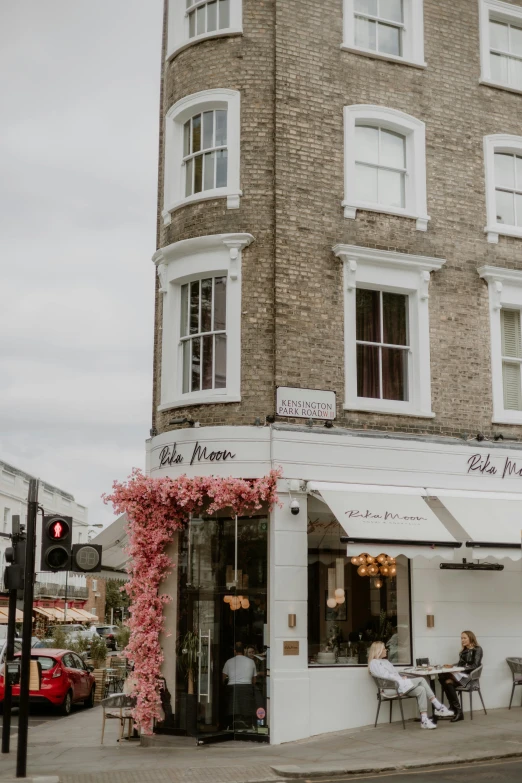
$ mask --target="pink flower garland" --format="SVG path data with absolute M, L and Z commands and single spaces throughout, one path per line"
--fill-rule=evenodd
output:
M 117 514 L 126 513 L 129 521 L 128 531 L 129 543 L 126 551 L 129 556 L 128 570 L 130 577 L 124 588 L 131 598 L 130 639 L 125 655 L 134 662 L 137 702 L 133 715 L 143 734 L 152 734 L 154 719 L 161 719 L 161 704 L 158 679 L 164 658 L 160 644 L 160 635 L 164 627 L 163 606 L 172 600 L 171 596 L 159 594 L 159 586 L 174 566 L 165 551 L 175 532 L 185 526 L 191 514 L 199 513 L 205 505 L 205 513 L 210 514 L 222 509 L 230 509 L 233 515 L 249 515 L 266 503 L 270 508 L 278 501 L 276 483 L 282 470 L 273 470 L 264 478 L 253 480 L 209 477 L 149 478 L 136 468 L 126 483 L 114 482 L 112 494 L 104 496 L 105 503 L 111 502 Z

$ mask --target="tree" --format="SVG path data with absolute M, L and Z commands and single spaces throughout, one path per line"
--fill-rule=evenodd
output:
M 110 609 L 117 609 L 128 608 L 130 602 L 128 594 L 121 589 L 124 583 L 116 580 L 107 580 L 106 585 L 106 593 L 105 610 L 107 615 L 110 615 Z

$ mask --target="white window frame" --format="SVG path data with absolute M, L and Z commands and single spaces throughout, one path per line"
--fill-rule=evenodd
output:
M 188 47 L 208 39 L 239 35 L 243 34 L 242 0 L 230 0 L 230 24 L 229 28 L 213 31 L 189 38 L 189 23 L 186 5 L 186 0 L 168 0 L 168 28 L 167 51 L 167 60 L 169 60 Z M 205 5 L 208 0 L 201 0 L 201 4 Z
M 237 402 L 241 401 L 241 279 L 242 251 L 255 239 L 249 234 L 240 233 L 236 234 L 218 234 L 179 241 L 157 251 L 153 257 L 160 282 L 160 292 L 163 296 L 161 393 L 158 411 L 193 405 Z M 227 276 L 226 317 L 227 351 L 225 388 L 182 393 L 182 358 L 180 320 L 181 296 L 181 286 L 204 276 Z
M 173 105 L 167 113 L 165 123 L 165 161 L 164 184 L 164 206 L 162 214 L 165 226 L 170 224 L 173 212 L 185 205 L 213 199 L 227 198 L 227 209 L 239 209 L 241 192 L 240 187 L 240 92 L 226 89 L 214 89 L 196 93 L 183 98 Z M 183 158 L 183 130 L 185 122 L 193 116 L 209 110 L 227 110 L 227 145 L 228 153 L 227 186 L 185 196 L 185 182 Z
M 426 171 L 425 124 L 416 118 L 392 108 L 370 105 L 352 105 L 344 107 L 344 141 L 345 195 L 342 203 L 345 218 L 356 219 L 357 209 L 412 218 L 416 220 L 416 230 L 426 231 L 430 218 L 427 213 L 426 192 Z M 356 175 L 355 164 L 355 152 L 356 146 L 355 131 L 356 125 L 366 125 L 382 128 L 405 136 L 406 145 L 405 207 L 391 207 L 357 200 L 355 190 Z
M 423 11 L 423 0 L 403 0 L 404 15 L 403 32 L 403 56 L 398 56 L 382 53 L 356 46 L 355 41 L 355 0 L 343 0 L 343 43 L 341 47 L 344 50 L 378 59 L 386 60 L 420 68 L 427 68 L 424 59 L 424 34 Z
M 495 164 L 494 157 L 496 153 L 504 153 L 522 156 L 522 136 L 517 136 L 505 134 L 496 134 L 484 137 L 484 153 L 486 200 L 487 224 L 484 230 L 487 235 L 487 242 L 497 244 L 500 235 L 522 238 L 522 226 L 512 226 L 497 222 L 496 215 L 495 172 Z
M 501 329 L 501 318 L 500 313 L 502 308 L 522 311 L 522 271 L 490 266 L 481 266 L 477 271 L 480 277 L 488 282 L 490 325 L 492 391 L 493 395 L 493 410 L 492 423 L 499 424 L 522 424 L 522 411 L 518 411 L 504 408 L 504 398 L 502 364 Z
M 490 56 L 490 33 L 489 24 L 491 20 L 501 22 L 514 24 L 522 28 L 522 7 L 497 0 L 478 0 L 479 6 L 480 48 L 481 71 L 480 78 L 480 83 L 484 84 L 497 88 L 517 93 L 522 93 L 522 89 L 518 89 L 504 83 L 496 81 L 492 78 Z
M 444 259 L 434 258 L 348 245 L 338 244 L 332 250 L 343 261 L 344 281 L 345 398 L 344 409 L 378 413 L 433 418 L 434 414 L 431 407 L 431 386 L 429 320 L 429 285 L 431 272 L 438 271 L 446 263 Z M 362 398 L 357 396 L 356 311 L 356 291 L 357 287 L 408 295 L 409 350 L 408 355 L 408 379 L 409 401 L 402 401 Z

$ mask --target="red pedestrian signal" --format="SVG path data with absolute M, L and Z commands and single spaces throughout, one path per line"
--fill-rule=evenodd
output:
M 42 537 L 41 560 L 40 571 L 68 571 L 71 567 L 72 533 L 72 517 L 66 517 L 59 515 L 44 516 L 42 528 Z
M 64 519 L 60 518 L 51 523 L 49 527 L 49 533 L 50 537 L 54 540 L 62 540 L 68 535 L 69 531 L 69 526 Z

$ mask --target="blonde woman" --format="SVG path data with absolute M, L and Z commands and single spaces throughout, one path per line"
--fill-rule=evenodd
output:
M 453 711 L 445 707 L 437 698 L 424 678 L 412 678 L 401 676 L 392 664 L 386 659 L 387 651 L 383 642 L 374 642 L 370 647 L 368 659 L 368 666 L 370 674 L 376 677 L 394 681 L 398 686 L 398 693 L 403 694 L 407 693 L 416 696 L 421 717 L 421 729 L 436 729 L 436 724 L 427 715 L 428 700 L 432 702 L 437 717 L 450 717 L 454 715 Z

